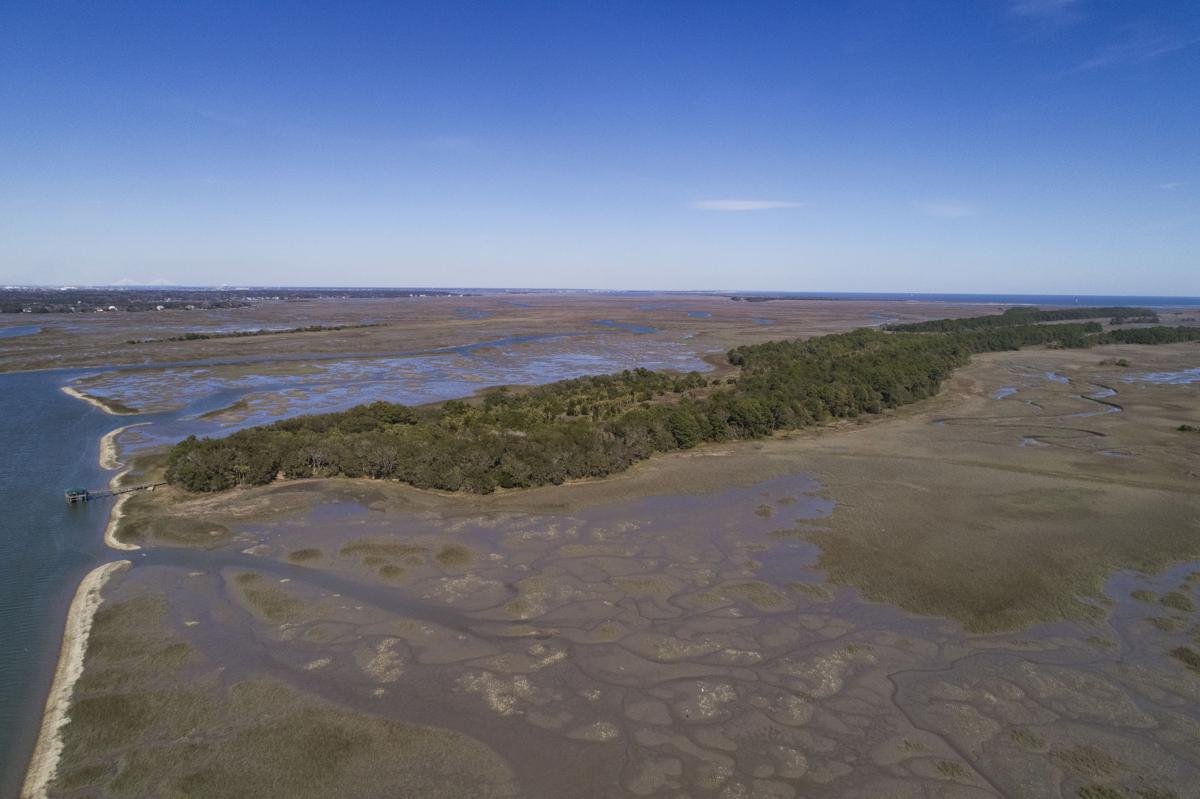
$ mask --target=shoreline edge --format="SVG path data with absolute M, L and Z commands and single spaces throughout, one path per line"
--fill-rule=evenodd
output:
M 131 561 L 120 560 L 101 565 L 87 574 L 80 583 L 70 606 L 54 677 L 47 699 L 37 741 L 20 794 L 21 799 L 42 799 L 47 796 L 49 786 L 56 776 L 62 749 L 61 730 L 68 721 L 68 712 L 75 685 L 83 670 L 83 662 L 95 614 L 103 601 L 101 591 L 110 578 L 118 572 L 131 566 Z

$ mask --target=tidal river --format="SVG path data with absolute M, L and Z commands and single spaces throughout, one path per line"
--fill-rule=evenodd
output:
M 0 797 L 17 796 L 35 740 L 57 660 L 67 609 L 82 577 L 96 565 L 130 555 L 106 549 L 102 539 L 112 500 L 68 506 L 62 493 L 68 488 L 102 489 L 114 473 L 99 468 L 99 439 L 113 428 L 150 421 L 138 430 L 144 446 L 175 441 L 190 434 L 209 435 L 226 433 L 235 428 L 199 418 L 200 414 L 226 406 L 252 391 L 295 388 L 310 394 L 312 401 L 297 403 L 291 413 L 336 410 L 365 400 L 384 399 L 414 404 L 462 396 L 490 384 L 543 382 L 642 365 L 649 368 L 708 369 L 698 357 L 677 351 L 657 353 L 607 346 L 589 353 L 566 344 L 560 352 L 503 348 L 505 359 L 476 354 L 470 347 L 456 353 L 473 359 L 465 365 L 448 365 L 441 354 L 399 358 L 394 361 L 408 377 L 381 373 L 333 375 L 338 392 L 322 392 L 332 375 L 274 379 L 268 387 L 260 383 L 237 385 L 193 377 L 185 406 L 174 412 L 115 417 L 60 391 L 73 380 L 98 369 L 0 374 L 0 497 L 3 501 L 0 540 Z M 242 420 L 238 426 L 261 423 L 272 418 L 270 411 Z M 160 371 L 151 369 L 126 372 L 134 383 Z M 454 373 L 464 368 L 473 381 Z M 412 380 L 414 369 L 426 379 Z M 173 364 L 175 368 L 208 364 Z M 134 567 L 143 555 L 133 554 Z
M 76 486 L 101 488 L 110 476 L 98 466 L 98 441 L 104 433 L 127 422 L 65 395 L 58 388 L 76 373 L 58 372 L 0 374 L 0 498 L 4 502 L 0 519 L 0 720 L 0 796 L 16 796 L 35 740 L 45 698 L 54 671 L 66 611 L 80 578 L 100 562 L 111 558 L 102 541 L 109 506 L 107 502 L 71 507 L 64 502 L 63 489 Z

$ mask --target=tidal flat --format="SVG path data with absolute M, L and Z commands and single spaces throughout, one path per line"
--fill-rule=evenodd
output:
M 1198 420 L 1193 385 L 1121 378 L 1189 369 L 1200 347 L 1174 345 L 1067 351 L 1039 350 L 979 356 L 936 397 L 865 424 L 848 422 L 762 442 L 712 446 L 652 459 L 613 479 L 468 498 L 366 480 L 306 480 L 204 496 L 166 490 L 129 499 L 116 537 L 142 547 L 134 568 L 112 577 L 94 626 L 51 796 L 242 795 L 384 795 L 561 796 L 1196 796 L 1200 777 L 1200 678 L 1191 665 L 1200 646 L 1197 454 L 1177 425 Z

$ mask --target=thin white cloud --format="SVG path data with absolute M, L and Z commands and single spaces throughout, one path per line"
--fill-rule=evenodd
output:
M 695 201 L 691 203 L 691 207 L 699 210 L 737 212 L 754 211 L 802 207 L 800 202 L 776 200 L 746 199 L 716 199 Z
M 942 201 L 923 203 L 917 207 L 920 212 L 930 217 L 946 219 L 958 219 L 975 215 L 976 211 L 973 207 L 962 203 Z
M 1184 187 L 1187 183 L 1180 181 L 1169 181 L 1157 185 L 1157 188 L 1169 191 Z
M 1192 33 L 1182 35 L 1175 31 L 1165 32 L 1154 32 L 1143 30 L 1136 30 L 1124 40 L 1109 46 L 1100 51 L 1094 56 L 1077 65 L 1076 71 L 1084 71 L 1113 66 L 1124 65 L 1142 64 L 1193 46 L 1200 43 L 1200 36 Z

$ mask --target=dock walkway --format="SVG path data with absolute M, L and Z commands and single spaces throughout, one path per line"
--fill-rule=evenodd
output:
M 166 481 L 155 482 L 118 488 L 95 491 L 79 488 L 68 489 L 64 493 L 66 501 L 71 504 L 116 496 L 142 490 L 152 490 L 157 487 L 167 485 Z

